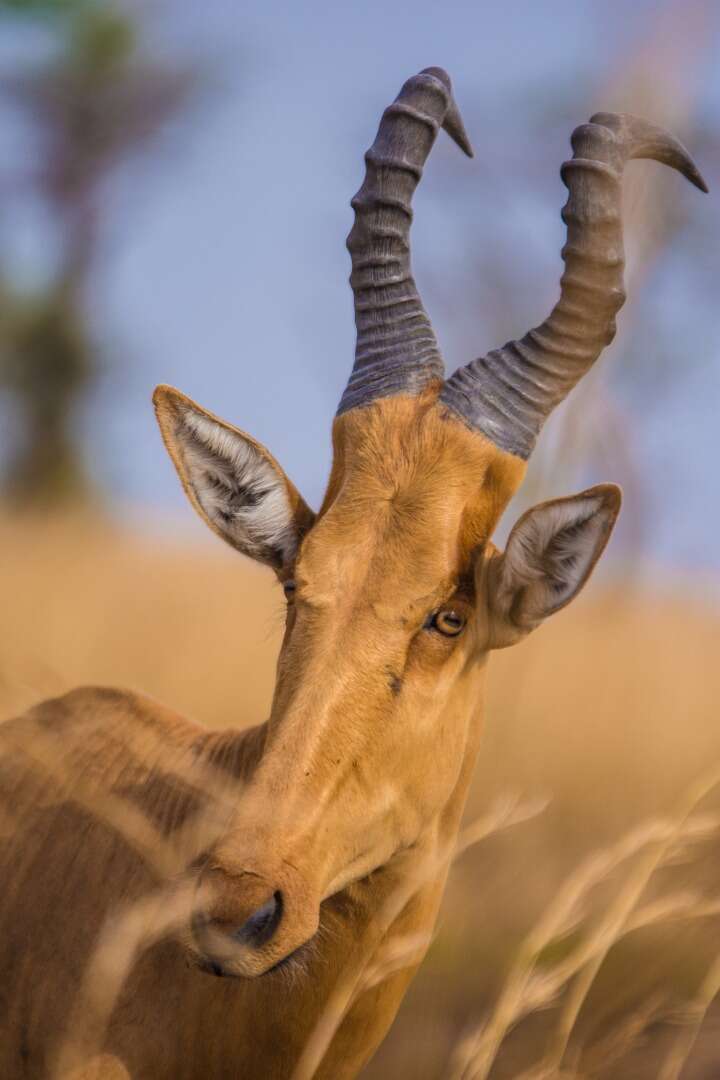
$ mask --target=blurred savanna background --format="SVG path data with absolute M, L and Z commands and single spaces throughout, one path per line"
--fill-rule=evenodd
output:
M 288 3 L 133 4 L 110 0 L 0 0 L 0 719 L 82 682 L 142 689 L 208 726 L 246 725 L 267 715 L 284 605 L 273 577 L 224 547 L 192 516 L 156 431 L 149 398 L 156 382 L 170 382 L 267 444 L 311 503 L 318 505 L 329 466 L 331 419 L 352 363 L 354 335 L 345 238 L 352 220 L 349 205 L 382 110 L 411 73 L 433 64 L 447 67 L 477 156 L 470 163 L 442 136 L 415 199 L 414 268 L 451 370 L 541 320 L 556 298 L 564 230 L 558 213 L 566 194 L 558 175 L 572 129 L 599 109 L 635 112 L 668 127 L 689 147 L 712 191 L 705 199 L 675 174 L 647 162 L 629 166 L 625 183 L 628 303 L 619 317 L 618 340 L 548 424 L 508 524 L 530 503 L 611 479 L 626 489 L 621 522 L 596 577 L 580 599 L 520 647 L 492 658 L 485 741 L 467 817 L 527 817 L 466 851 L 456 860 L 433 947 L 367 1077 L 536 1076 L 711 1078 L 720 1069 L 720 813 L 720 560 L 718 252 L 720 248 L 720 13 L 711 0 L 531 3 Z

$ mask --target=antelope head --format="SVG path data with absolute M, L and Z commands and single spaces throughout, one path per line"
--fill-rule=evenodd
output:
M 352 204 L 356 217 L 348 239 L 357 331 L 356 360 L 333 425 L 333 463 L 323 504 L 314 514 L 273 457 L 261 444 L 169 387 L 158 387 L 154 400 L 163 437 L 190 501 L 211 529 L 239 551 L 272 567 L 287 598 L 287 619 L 262 759 L 238 801 L 236 815 L 199 874 L 211 897 L 195 929 L 197 948 L 223 973 L 254 977 L 269 971 L 315 935 L 322 901 L 455 829 L 477 745 L 483 673 L 489 651 L 516 643 L 571 600 L 587 581 L 611 534 L 620 506 L 620 490 L 610 483 L 538 505 L 519 518 L 502 552 L 490 540 L 499 518 L 523 479 L 527 461 L 544 422 L 614 337 L 616 313 L 624 301 L 621 190 L 623 168 L 630 158 L 653 158 L 678 170 L 703 191 L 706 186 L 685 149 L 662 129 L 629 115 L 598 114 L 572 134 L 573 157 L 561 169 L 570 196 L 562 213 L 568 231 L 560 298 L 542 325 L 446 377 L 437 342 L 411 273 L 409 243 L 411 199 L 440 127 L 472 155 L 446 72 L 432 67 L 409 79 L 384 114 L 366 161 L 366 177 Z

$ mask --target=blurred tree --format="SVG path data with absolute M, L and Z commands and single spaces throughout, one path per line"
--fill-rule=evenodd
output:
M 32 185 L 59 236 L 59 252 L 47 280 L 30 290 L 14 283 L 12 267 L 0 264 L 0 389 L 11 395 L 20 419 L 16 445 L 12 448 L 5 481 L 6 494 L 25 504 L 64 502 L 88 495 L 88 481 L 75 431 L 79 407 L 97 372 L 99 360 L 89 319 L 88 284 L 100 248 L 101 228 L 107 211 L 104 196 L 110 178 L 134 155 L 149 144 L 164 124 L 185 105 L 196 82 L 196 72 L 185 66 L 147 58 L 141 48 L 141 24 L 110 0 L 0 0 L 0 21 L 20 21 L 29 27 L 42 23 L 55 44 L 50 56 L 31 70 L 0 76 L 0 98 L 22 112 L 38 147 L 36 163 L 22 186 Z M 13 188 L 4 184 L 4 211 L 7 215 Z

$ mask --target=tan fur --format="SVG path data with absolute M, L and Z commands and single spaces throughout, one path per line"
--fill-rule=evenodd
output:
M 582 565 L 568 577 L 563 604 L 582 586 L 609 534 L 619 503 L 611 488 L 593 489 L 560 511 L 542 509 L 523 526 L 532 550 L 505 562 L 489 540 L 500 515 L 522 480 L 526 465 L 469 430 L 437 404 L 437 386 L 419 397 L 395 397 L 346 413 L 334 422 L 334 462 L 326 497 L 316 520 L 268 452 L 252 441 L 289 494 L 298 552 L 292 565 L 275 566 L 281 580 L 295 580 L 269 721 L 247 733 L 208 733 L 149 700 L 121 691 L 88 688 L 46 703 L 0 730 L 6 752 L 0 759 L 0 792 L 21 824 L 0 854 L 0 874 L 8 886 L 0 908 L 0 1075 L 41 1077 L 75 1069 L 88 1077 L 103 1053 L 119 1076 L 288 1078 L 339 984 L 357 978 L 392 942 L 413 936 L 428 944 L 478 748 L 485 662 L 489 648 L 518 639 L 529 627 L 514 619 L 529 583 L 557 574 L 579 543 Z M 360 994 L 336 1032 L 318 1074 L 328 1080 L 356 1076 L 391 1023 L 419 958 Z M 156 398 L 164 438 L 196 510 L 203 511 L 187 481 L 175 410 L 198 407 L 167 387 Z M 229 936 L 274 892 L 283 894 L 283 916 L 268 942 L 251 946 Z M 153 940 L 143 940 L 127 973 L 118 973 L 113 943 L 134 924 L 132 902 L 152 913 Z M 428 625 L 429 615 L 446 605 L 467 617 L 465 632 L 450 638 Z M 532 626 L 543 617 L 544 594 L 532 593 Z M 575 544 L 590 502 L 599 519 Z M 210 959 L 229 976 L 219 980 L 200 970 Z M 553 520 L 573 526 L 554 548 Z

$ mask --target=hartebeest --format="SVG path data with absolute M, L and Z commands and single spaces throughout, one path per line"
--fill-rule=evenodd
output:
M 538 505 L 519 518 L 502 553 L 490 541 L 498 519 L 520 484 L 541 425 L 613 338 L 615 315 L 624 301 L 620 182 L 628 158 L 653 158 L 678 170 L 703 191 L 705 184 L 684 148 L 664 130 L 632 116 L 599 113 L 572 134 L 573 157 L 561 169 L 570 196 L 563 212 L 568 231 L 560 299 L 543 325 L 445 378 L 440 353 L 409 267 L 410 201 L 440 127 L 470 156 L 472 152 L 444 70 L 430 67 L 408 81 L 385 113 L 367 159 L 349 240 L 357 333 L 355 364 L 334 421 L 332 470 L 322 507 L 314 514 L 265 447 L 168 386 L 158 387 L 154 401 L 163 438 L 191 503 L 213 531 L 235 548 L 273 568 L 287 599 L 287 619 L 270 718 L 252 731 L 210 732 L 131 692 L 89 687 L 46 702 L 3 727 L 2 797 L 19 826 L 3 846 L 0 918 L 0 1076 L 77 1076 L 289 1078 L 335 987 L 399 938 L 425 943 L 434 923 L 480 739 L 480 705 L 488 653 L 517 642 L 579 593 L 606 545 L 620 508 L 620 489 L 608 483 Z M 419 959 L 417 952 L 351 998 L 317 1073 L 332 1080 L 355 1076 L 385 1035 Z M 163 936 L 158 927 L 179 896 L 182 924 Z M 157 931 L 135 933 L 132 911 L 152 912 Z M 124 972 L 123 943 L 142 946 Z

